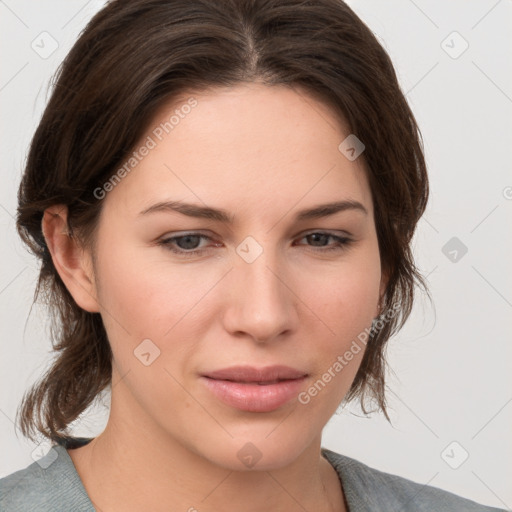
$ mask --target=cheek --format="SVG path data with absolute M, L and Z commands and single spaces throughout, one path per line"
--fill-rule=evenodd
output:
M 381 276 L 379 254 L 373 245 L 369 245 L 368 250 L 359 252 L 344 265 L 340 266 L 329 275 L 325 275 L 320 279 L 313 280 L 303 292 L 305 297 L 309 297 L 307 304 L 318 318 L 315 323 L 315 348 L 316 354 L 315 377 L 312 388 L 306 390 L 305 400 L 311 399 L 311 406 L 320 413 L 320 409 L 326 406 L 329 413 L 334 411 L 350 387 L 362 360 L 379 297 L 380 280 Z M 318 395 L 323 395 L 318 399 L 312 399 Z M 311 351 L 311 346 L 303 348 Z
M 347 341 L 354 337 L 372 322 L 376 312 L 376 306 L 378 302 L 381 274 L 378 252 L 369 251 L 365 253 L 361 251 L 345 264 L 323 276 L 304 283 L 303 296 L 309 299 L 305 301 L 325 324 L 325 332 L 332 335 L 324 337 L 336 345 L 342 340 Z
M 111 249 L 99 261 L 98 276 L 100 280 L 99 299 L 104 312 L 104 316 L 114 330 L 119 330 L 119 325 L 112 324 L 112 318 L 135 337 L 153 337 L 160 339 L 170 336 L 174 327 L 182 318 L 189 326 L 193 317 L 197 314 L 196 307 L 202 299 L 214 285 L 218 277 L 211 272 L 200 274 L 191 266 L 171 264 L 165 254 L 159 255 L 156 262 L 154 258 L 148 258 L 148 249 L 119 244 L 111 243 Z M 159 249 L 149 249 L 154 253 Z
M 301 404 L 321 422 L 327 422 L 347 393 L 359 368 L 366 349 L 367 336 L 370 330 L 378 297 L 380 272 L 368 272 L 362 267 L 358 269 L 354 265 L 349 272 L 339 273 L 335 282 L 331 280 L 324 283 L 323 292 L 317 288 L 311 287 L 310 291 L 312 300 L 311 309 L 316 312 L 321 321 L 316 323 L 314 339 L 314 374 L 309 384 L 298 397 Z M 311 344 L 303 349 L 311 353 L 312 349 Z

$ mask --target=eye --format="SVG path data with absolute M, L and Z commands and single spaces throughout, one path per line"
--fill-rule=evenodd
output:
M 201 248 L 197 249 L 199 242 L 203 239 L 208 240 L 212 240 L 211 238 L 205 235 L 197 233 L 189 233 L 160 240 L 158 244 L 175 253 L 181 256 L 187 257 L 190 256 L 197 256 L 206 252 L 209 248 Z
M 186 233 L 186 234 L 165 238 L 156 243 L 183 258 L 199 256 L 209 251 L 212 247 L 207 245 L 202 247 L 200 245 L 201 240 L 210 241 L 214 241 L 211 237 L 198 233 Z M 348 237 L 340 236 L 327 232 L 312 232 L 297 240 L 302 240 L 306 239 L 309 243 L 313 243 L 309 247 L 315 252 L 342 251 L 354 241 Z M 214 243 L 214 246 L 220 247 L 221 243 Z M 329 240 L 333 240 L 334 244 L 328 244 Z
M 338 251 L 343 250 L 354 241 L 347 237 L 340 236 L 327 232 L 313 232 L 306 235 L 302 238 L 300 240 L 306 239 L 315 245 L 310 246 L 313 250 L 322 252 L 333 251 Z M 335 240 L 335 244 L 328 245 L 327 243 L 329 239 Z

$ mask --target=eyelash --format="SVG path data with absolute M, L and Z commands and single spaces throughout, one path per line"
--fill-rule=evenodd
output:
M 208 248 L 204 249 L 196 249 L 188 251 L 183 249 L 176 250 L 173 245 L 177 240 L 188 237 L 198 237 L 204 239 L 213 240 L 209 236 L 198 233 L 187 233 L 183 235 L 171 237 L 158 241 L 158 245 L 163 247 L 180 256 L 185 258 L 190 257 L 199 256 L 208 251 Z M 317 231 L 309 233 L 301 237 L 299 240 L 314 235 L 324 235 L 335 240 L 338 245 L 323 247 L 316 247 L 312 246 L 314 252 L 322 252 L 343 251 L 354 241 L 347 237 L 338 236 L 328 232 Z

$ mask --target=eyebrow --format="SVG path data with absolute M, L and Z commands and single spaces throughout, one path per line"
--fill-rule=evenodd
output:
M 138 215 L 145 215 L 157 212 L 174 211 L 190 217 L 206 219 L 212 220 L 227 224 L 233 224 L 235 217 L 224 210 L 180 201 L 163 201 L 155 204 L 141 211 Z M 295 221 L 300 221 L 323 218 L 344 211 L 359 211 L 367 215 L 368 211 L 362 203 L 354 200 L 343 200 L 341 201 L 333 202 L 317 205 L 313 207 L 299 211 L 295 217 Z

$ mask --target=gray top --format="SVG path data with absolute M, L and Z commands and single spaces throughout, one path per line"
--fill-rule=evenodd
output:
M 413 512 L 496 512 L 505 510 L 485 506 L 440 489 L 416 483 L 410 480 L 374 469 L 356 460 L 323 448 L 322 453 L 338 473 L 349 507 L 349 512 Z M 56 445 L 43 457 L 26 468 L 0 479 L 0 512 L 96 512 L 83 485 L 65 446 L 76 447 L 87 443 L 89 439 L 77 438 L 64 446 Z

